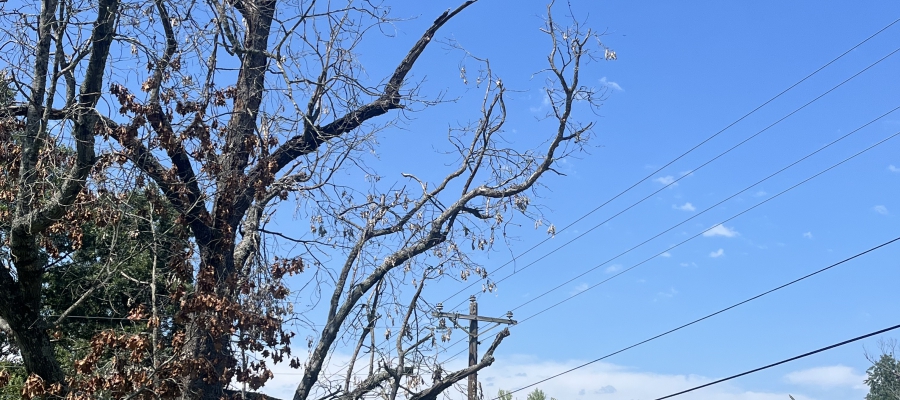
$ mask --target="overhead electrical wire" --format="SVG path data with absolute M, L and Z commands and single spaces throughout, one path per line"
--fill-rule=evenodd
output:
M 776 198 L 825 173 L 900 135 L 900 130 L 891 135 L 807 178 L 776 194 L 752 206 L 713 226 L 713 227 L 725 223 L 746 213 Z M 643 264 L 701 235 L 712 227 L 686 239 L 634 265 L 615 274 L 604 280 L 570 296 L 519 321 L 519 325 L 562 304 Z M 844 260 L 772 290 L 775 291 L 833 267 L 891 243 L 900 239 L 897 238 L 853 256 Z M 664 335 L 720 313 L 772 292 L 770 291 L 737 304 L 665 333 Z M 889 112 L 862 126 L 858 130 L 876 121 L 891 112 Z M 451 360 L 459 355 L 462 351 L 448 358 L 445 362 Z M 513 309 L 517 309 L 534 300 L 530 300 Z M 755 184 L 737 193 L 741 193 L 756 185 Z M 448 348 L 461 342 L 457 341 Z M 896 107 L 892 112 L 900 107 Z M 833 142 L 825 146 L 833 144 Z
M 665 336 L 715 316 L 762 297 L 795 284 L 826 271 L 894 243 L 900 240 L 899 236 L 858 253 L 832 264 L 796 279 L 719 310 L 649 338 L 610 353 L 598 358 L 569 369 L 512 391 L 509 393 L 515 393 L 574 371 L 647 343 Z
M 770 197 L 722 221 L 716 225 L 721 225 L 738 217 L 758 207 L 819 176 L 841 165 L 866 152 L 900 135 L 900 130 L 890 136 L 856 153 L 829 167 Z M 558 306 L 586 292 L 647 262 L 701 235 L 712 228 L 709 228 L 678 243 L 669 247 L 665 250 L 615 274 L 604 280 L 566 298 L 538 312 L 531 315 L 520 322 L 533 318 Z
M 900 17 L 888 24 L 812 72 L 726 126 L 652 172 L 606 201 L 555 232 L 560 233 L 565 231 L 631 190 L 673 164 L 732 127 L 799 85 L 856 49 L 882 33 L 900 21 Z M 545 243 L 552 238 L 547 237 L 511 259 L 492 271 L 489 275 L 497 272 Z M 475 280 L 471 283 L 448 297 L 444 302 L 445 303 L 473 286 L 483 278 Z M 848 81 L 875 65 L 873 64 L 853 76 Z M 896 50 L 875 63 L 879 63 L 898 51 Z M 819 97 L 823 96 L 838 87 L 835 87 Z M 844 85 L 845 81 L 838 86 Z M 792 113 L 782 119 L 789 117 Z M 549 253 L 555 252 L 558 248 Z
M 761 179 L 749 185 L 729 196 L 657 234 L 626 250 L 552 288 L 511 309 L 514 311 L 547 295 L 619 258 L 635 250 L 640 247 L 715 208 L 774 177 L 854 134 L 876 122 L 888 115 L 900 109 L 898 106 L 840 137 L 822 146 L 810 153 Z M 707 232 L 715 227 L 731 220 L 742 214 L 738 214 L 709 228 L 688 239 L 692 239 Z M 848 158 L 819 173 L 823 173 L 851 159 Z M 784 191 L 758 204 L 760 205 L 784 193 Z M 863 153 L 859 152 L 851 157 L 852 158 Z M 748 211 L 756 207 L 755 206 L 744 211 Z M 608 279 L 614 278 L 617 274 Z M 862 152 L 870 150 L 866 149 Z
M 777 362 L 761 367 L 750 370 L 724 378 L 705 384 L 701 385 L 679 392 L 654 399 L 659 400 L 666 399 L 723 382 L 753 373 L 803 358 L 838 347 L 864 339 L 900 328 L 900 325 L 894 325 L 894 326 L 886 328 L 847 340 L 793 357 Z

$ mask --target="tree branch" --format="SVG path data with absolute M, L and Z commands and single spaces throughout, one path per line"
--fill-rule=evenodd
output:
M 444 377 L 444 379 L 434 383 L 431 387 L 415 394 L 409 397 L 409 400 L 434 400 L 445 390 L 457 382 L 491 365 L 494 361 L 493 353 L 497 348 L 504 338 L 511 334 L 507 328 L 498 333 L 493 342 L 484 355 L 479 363 L 452 373 Z
M 401 108 L 400 99 L 400 90 L 407 75 L 433 38 L 437 31 L 447 22 L 477 0 L 468 0 L 452 11 L 447 11 L 437 18 L 413 46 L 397 67 L 386 85 L 382 94 L 375 100 L 343 115 L 325 126 L 317 126 L 308 124 L 300 135 L 295 136 L 283 143 L 269 158 L 270 162 L 261 162 L 248 173 L 251 182 L 266 173 L 266 167 L 276 173 L 297 158 L 317 151 L 320 145 L 351 131 L 362 125 L 366 121 L 384 114 L 391 110 Z M 254 195 L 255 188 L 248 186 L 240 197 L 242 203 L 248 203 Z

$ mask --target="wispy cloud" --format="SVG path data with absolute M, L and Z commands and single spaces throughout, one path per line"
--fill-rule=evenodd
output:
M 701 234 L 705 237 L 713 237 L 717 236 L 732 237 L 738 236 L 739 232 L 735 231 L 733 228 L 729 228 L 720 224 L 713 227 L 706 231 Z
M 813 234 L 810 232 L 806 232 L 801 235 L 805 238 L 811 239 L 813 238 Z
M 600 84 L 606 87 L 613 89 L 617 91 L 624 91 L 624 90 L 618 83 L 611 81 L 610 81 L 604 76 L 599 80 Z
M 604 272 L 608 274 L 610 273 L 614 273 L 620 271 L 622 268 L 623 267 L 619 264 L 613 264 L 605 269 Z
M 673 176 L 669 175 L 668 176 L 664 176 L 654 179 L 654 181 L 664 185 L 669 185 L 674 183 L 675 182 L 675 178 Z M 674 184 L 677 185 L 677 183 Z
M 667 291 L 659 292 L 658 291 L 657 296 L 663 298 L 671 298 L 678 294 L 679 292 L 673 287 L 672 287 Z
M 818 367 L 792 372 L 786 375 L 785 378 L 790 383 L 794 384 L 824 388 L 846 387 L 860 389 L 865 389 L 864 381 L 867 376 L 855 372 L 851 367 L 840 365 L 831 366 Z
M 709 257 L 713 258 L 717 258 L 723 256 L 724 254 L 724 249 L 721 248 L 716 251 L 710 253 L 709 256 Z
M 680 206 L 674 205 L 672 206 L 674 209 L 691 212 L 696 210 L 696 209 L 690 202 L 686 202 L 686 203 Z
M 545 93 L 541 102 L 540 106 L 535 106 L 529 107 L 529 110 L 534 113 L 540 112 L 546 109 L 550 104 L 550 100 L 549 96 Z
M 668 258 L 672 256 L 669 252 L 665 252 L 659 255 L 661 257 Z
M 878 213 L 884 215 L 888 215 L 890 214 L 887 208 L 883 205 L 877 205 L 873 207 L 873 210 Z
M 897 167 L 893 165 L 889 165 L 888 168 L 889 171 L 896 173 L 900 173 L 900 168 Z
M 753 194 L 754 197 L 760 197 L 764 196 L 768 194 L 767 192 L 763 190 L 760 190 Z
M 576 285 L 570 293 L 570 295 L 571 295 L 582 292 L 588 289 L 589 287 L 588 283 L 582 283 L 577 285 Z

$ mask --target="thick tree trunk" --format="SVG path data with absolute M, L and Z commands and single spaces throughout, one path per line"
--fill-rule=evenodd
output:
M 197 316 L 186 325 L 186 331 L 189 338 L 186 347 L 185 352 L 199 362 L 205 364 L 194 371 L 196 375 L 187 377 L 185 390 L 182 396 L 183 399 L 201 399 L 218 400 L 222 398 L 229 381 L 224 379 L 225 369 L 234 369 L 235 361 L 230 345 L 230 335 L 219 335 L 215 337 L 209 335 L 205 322 L 209 320 L 211 313 L 205 313 Z
M 47 333 L 42 319 L 34 312 L 29 309 L 28 312 L 20 312 L 18 316 L 25 318 L 6 319 L 12 330 L 25 367 L 28 372 L 40 376 L 48 384 L 59 383 L 65 385 L 65 375 L 54 354 L 54 348 Z
M 31 268 L 19 268 L 18 280 L 14 281 L 10 275 L 6 273 L 0 274 L 0 301 L 3 305 L 0 309 L 0 318 L 6 321 L 20 351 L 27 372 L 39 375 L 47 384 L 58 383 L 65 384 L 65 376 L 54 354 L 54 349 L 46 330 L 43 318 L 40 315 L 40 292 L 42 272 L 28 272 Z
M 233 323 L 233 316 L 221 315 L 229 312 L 214 304 L 209 304 L 210 299 L 225 307 L 236 299 L 233 252 L 234 237 L 224 238 L 216 234 L 210 243 L 198 243 L 200 250 L 201 265 L 195 285 L 196 291 L 193 295 L 191 301 L 196 301 L 201 311 L 188 313 L 189 320 L 185 328 L 186 340 L 184 351 L 186 356 L 191 358 L 197 363 L 194 375 L 186 377 L 183 399 L 203 399 L 218 400 L 222 397 L 229 382 L 236 363 L 231 346 L 231 327 Z
M 201 264 L 196 284 L 195 300 L 200 296 L 212 294 L 215 299 L 226 305 L 237 300 L 235 291 L 237 282 L 234 259 L 237 229 L 244 217 L 249 204 L 235 204 L 235 193 L 240 193 L 247 184 L 245 172 L 250 151 L 246 139 L 255 134 L 258 114 L 264 90 L 266 67 L 269 61 L 264 52 L 268 44 L 270 30 L 276 7 L 276 0 L 262 0 L 235 5 L 247 22 L 247 30 L 241 56 L 241 67 L 236 88 L 238 94 L 234 101 L 234 115 L 229 123 L 225 146 L 228 150 L 223 157 L 223 173 L 219 176 L 214 204 L 212 210 L 212 237 L 204 243 L 199 240 Z M 185 350 L 187 355 L 196 359 L 208 373 L 192 377 L 187 380 L 183 397 L 194 399 L 221 399 L 236 364 L 231 348 L 231 328 L 235 316 L 219 316 L 222 310 L 206 303 L 207 308 L 189 313 L 189 322 L 186 328 L 187 341 Z M 219 325 L 209 325 L 215 320 Z

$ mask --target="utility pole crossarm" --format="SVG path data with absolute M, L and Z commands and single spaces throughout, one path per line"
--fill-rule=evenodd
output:
M 517 321 L 511 319 L 495 318 L 493 317 L 477 316 L 455 313 L 437 312 L 433 312 L 432 315 L 438 318 L 444 317 L 454 319 L 476 320 L 477 321 L 491 322 L 501 324 L 508 324 L 513 325 L 517 324 Z
M 432 315 L 437 318 L 463 319 L 467 320 L 476 321 L 493 322 L 493 323 L 514 325 L 518 322 L 512 319 L 513 315 L 511 311 L 506 314 L 506 319 L 465 314 L 461 314 L 457 312 L 449 313 L 441 311 L 443 307 L 441 303 L 436 304 L 436 311 L 432 312 Z

